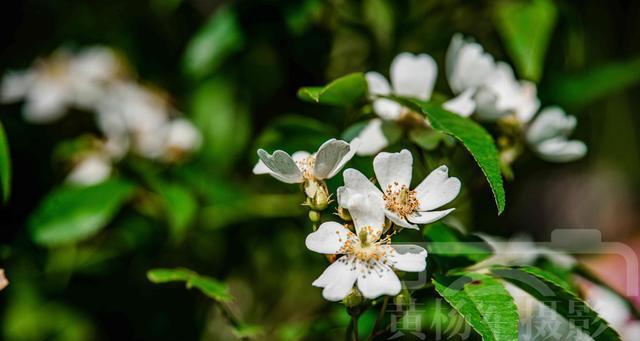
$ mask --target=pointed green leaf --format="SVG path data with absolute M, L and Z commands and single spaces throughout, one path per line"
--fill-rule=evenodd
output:
M 452 136 L 461 141 L 474 158 L 482 170 L 485 175 L 493 193 L 499 214 L 503 212 L 506 203 L 502 177 L 498 153 L 493 139 L 489 133 L 481 126 L 473 121 L 450 112 L 435 103 L 430 102 L 412 101 L 421 107 L 423 113 L 425 113 L 430 123 L 433 128 Z
M 303 100 L 311 102 L 337 106 L 349 106 L 364 100 L 368 91 L 367 83 L 363 73 L 353 73 L 337 79 L 323 87 L 304 87 L 298 90 L 298 97 Z
M 547 48 L 555 23 L 557 15 L 557 9 L 552 0 L 532 0 L 530 1 L 504 1 L 496 2 L 494 17 L 498 32 L 502 37 L 508 51 L 522 77 L 535 81 L 540 80 Z
M 135 186 L 129 182 L 116 179 L 112 179 L 99 184 L 87 187 L 65 186 L 50 192 L 44 199 L 29 219 L 28 224 L 32 239 L 38 244 L 48 246 L 65 243 L 77 242 L 92 236 L 109 223 L 123 205 L 133 193 Z
M 596 341 L 608 341 L 621 340 L 616 331 L 609 326 L 605 321 L 572 291 L 570 285 L 560 279 L 556 276 L 541 269 L 527 266 L 514 268 L 498 267 L 491 270 L 495 275 L 499 276 L 517 286 L 562 316 L 576 328 L 580 329 Z
M 175 240 L 179 240 L 183 237 L 186 230 L 195 217 L 198 207 L 196 199 L 191 192 L 182 186 L 175 184 L 162 183 L 157 186 L 156 190 L 164 200 L 166 216 L 173 236 Z
M 519 318 L 516 306 L 511 296 L 501 282 L 487 275 L 475 273 L 468 273 L 457 276 L 437 276 L 433 281 L 436 290 L 482 337 L 484 341 L 513 341 L 518 340 L 518 324 Z
M 10 189 L 11 179 L 11 172 L 10 157 L 8 141 L 1 122 L 0 123 L 0 187 L 1 191 L 2 202 L 7 202 L 9 198 L 11 187 Z

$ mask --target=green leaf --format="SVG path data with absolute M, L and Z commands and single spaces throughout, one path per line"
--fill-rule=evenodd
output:
M 362 3 L 362 9 L 365 22 L 373 34 L 379 47 L 386 50 L 389 47 L 393 37 L 394 21 L 395 20 L 393 7 L 389 1 L 385 0 L 364 0 Z
M 257 325 L 251 325 L 243 324 L 239 326 L 233 328 L 233 333 L 237 338 L 242 339 L 247 338 L 251 339 L 259 337 L 264 334 L 264 330 L 261 326 Z
M 196 199 L 189 190 L 182 186 L 174 184 L 163 183 L 156 187 L 156 190 L 164 200 L 165 206 L 165 210 L 172 233 L 173 237 L 177 240 L 179 240 L 183 237 L 185 230 L 193 220 L 197 212 L 198 207 Z
M 582 329 L 588 335 L 596 341 L 600 341 L 621 340 L 616 331 L 609 326 L 605 321 L 572 291 L 570 285 L 557 277 L 541 269 L 530 267 L 521 267 L 513 268 L 499 267 L 491 270 L 495 275 L 499 276 L 517 286 L 562 316 L 576 328 Z
M 546 52 L 557 17 L 557 9 L 552 0 L 532 0 L 530 1 L 504 1 L 496 2 L 494 14 L 495 23 L 498 32 L 501 36 L 519 72 L 520 76 L 537 82 L 541 76 Z
M 498 215 L 502 213 L 505 207 L 505 195 L 498 153 L 493 139 L 489 133 L 481 126 L 473 121 L 450 112 L 438 105 L 430 102 L 412 101 L 421 107 L 423 113 L 425 113 L 433 128 L 454 137 L 463 143 L 463 144 L 472 155 L 482 170 L 492 190 L 498 210 Z
M 364 100 L 368 90 L 366 79 L 362 73 L 353 73 L 337 79 L 323 87 L 304 87 L 298 90 L 298 97 L 305 101 L 337 106 L 350 106 Z
M 160 268 L 156 269 L 153 269 L 147 272 L 147 277 L 152 283 L 184 282 L 187 289 L 196 288 L 209 297 L 219 302 L 228 302 L 234 299 L 229 292 L 227 285 L 212 278 L 200 275 L 193 271 L 185 268 Z
M 0 123 L 0 188 L 2 191 L 2 200 L 5 204 L 8 200 L 10 195 L 11 173 L 10 157 L 8 141 L 1 122 Z
M 111 221 L 121 207 L 133 193 L 135 186 L 129 182 L 116 179 L 112 179 L 102 183 L 87 187 L 66 186 L 56 189 L 47 195 L 29 219 L 28 224 L 32 239 L 38 244 L 45 246 L 50 246 L 58 244 L 78 242 L 94 235 Z
M 564 106 L 580 107 L 602 98 L 640 82 L 640 56 L 629 60 L 613 62 L 592 68 L 583 73 L 569 76 L 559 77 L 550 82 L 549 90 L 546 92 L 554 103 Z
M 440 132 L 429 129 L 412 129 L 408 135 L 411 141 L 417 145 L 424 150 L 431 151 L 437 148 L 444 135 L 443 136 Z
M 201 78 L 207 75 L 214 73 L 227 57 L 241 49 L 244 43 L 244 37 L 239 24 L 235 11 L 227 7 L 222 7 L 216 11 L 212 17 L 205 23 L 188 43 L 182 61 L 182 67 L 187 74 L 195 78 Z
M 461 315 L 473 329 L 481 335 L 484 341 L 511 341 L 518 340 L 518 324 L 519 318 L 516 306 L 511 296 L 500 281 L 487 275 L 475 273 L 468 273 L 457 276 L 437 276 L 433 281 L 436 291 Z

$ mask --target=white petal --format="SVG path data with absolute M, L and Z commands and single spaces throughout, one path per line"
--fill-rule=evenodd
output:
M 357 268 L 353 263 L 353 259 L 343 256 L 329 266 L 312 284 L 313 286 L 325 288 L 322 293 L 325 299 L 336 302 L 345 298 L 351 291 L 358 277 L 357 274 Z
M 323 144 L 319 149 L 316 155 L 314 169 L 314 176 L 319 179 L 326 179 L 331 177 L 337 173 L 344 165 L 347 162 L 354 156 L 356 150 L 352 150 L 350 144 L 344 141 L 332 139 Z M 359 143 L 357 140 L 356 145 Z
M 416 245 L 399 244 L 397 245 L 392 245 L 394 250 L 389 258 L 392 263 L 394 268 L 398 270 L 412 272 L 420 272 L 426 270 L 426 263 L 427 251 L 423 248 Z
M 357 154 L 362 156 L 367 155 L 372 155 L 377 153 L 383 149 L 388 146 L 389 142 L 383 132 L 382 127 L 383 122 L 379 119 L 372 119 L 360 133 L 358 137 L 360 139 L 360 143 L 357 150 Z
M 348 209 L 357 199 L 350 194 L 359 194 L 364 196 L 368 193 L 373 192 L 382 197 L 382 194 L 378 188 L 365 176 L 360 171 L 350 168 L 343 172 L 344 184 L 345 185 L 338 190 L 338 202 L 341 207 Z M 349 190 L 340 190 L 344 188 Z
M 587 153 L 587 147 L 583 142 L 575 140 L 568 141 L 564 138 L 553 138 L 545 141 L 533 147 L 543 160 L 554 162 L 567 162 L 576 160 L 581 158 Z
M 468 117 L 474 112 L 476 105 L 473 99 L 473 95 L 475 94 L 475 88 L 471 88 L 466 90 L 458 96 L 448 101 L 443 104 L 443 108 L 464 117 Z
M 451 88 L 454 93 L 460 93 L 469 89 L 479 87 L 486 81 L 488 76 L 492 73 L 495 67 L 495 62 L 493 57 L 488 53 L 484 52 L 482 46 L 474 42 L 466 41 L 460 33 L 453 36 L 446 55 L 446 64 L 447 78 Z
M 560 107 L 553 106 L 545 108 L 541 111 L 527 129 L 526 136 L 528 142 L 535 144 L 554 137 L 569 136 L 577 124 L 576 118 L 572 116 L 568 116 Z
M 358 273 L 357 286 L 364 297 L 368 299 L 374 299 L 383 295 L 396 296 L 401 290 L 401 284 L 396 274 L 388 266 L 378 262 L 378 266 L 369 272 L 367 268 L 362 268 Z
M 538 110 L 540 106 L 540 102 L 537 96 L 537 90 L 535 84 L 531 82 L 527 81 L 520 81 L 519 83 L 517 100 L 513 107 L 516 116 L 520 122 L 525 123 L 529 122 L 533 117 Z
M 15 102 L 25 97 L 32 86 L 36 76 L 33 71 L 27 70 L 28 71 L 14 72 L 9 72 L 2 78 L 2 82 L 0 88 L 0 102 L 5 103 Z
M 303 161 L 303 160 L 311 155 L 309 152 L 305 151 L 296 151 L 291 155 L 291 159 L 292 157 L 293 161 L 298 162 Z
M 166 125 L 165 139 L 164 143 L 167 150 L 177 150 L 183 152 L 188 152 L 199 148 L 202 140 L 200 133 L 190 121 L 182 118 L 178 118 L 173 120 Z
M 415 188 L 416 196 L 419 202 L 419 211 L 426 211 L 438 208 L 452 201 L 459 193 L 461 186 L 459 179 L 448 176 L 448 167 L 443 165 L 433 171 Z
M 390 75 L 394 93 L 401 96 L 415 97 L 419 99 L 426 100 L 431 97 L 437 74 L 437 64 L 431 56 L 426 54 L 415 55 L 405 52 L 396 56 L 391 65 Z
M 325 222 L 314 232 L 308 235 L 305 241 L 305 244 L 308 249 L 312 251 L 324 254 L 337 254 L 344 244 L 350 237 L 354 236 L 352 232 L 339 223 L 333 222 Z
M 304 181 L 303 175 L 291 156 L 284 152 L 279 150 L 275 151 L 271 156 L 263 149 L 258 150 L 258 155 L 265 165 L 265 166 L 271 170 L 271 175 L 275 178 L 286 183 L 300 183 Z
M 385 216 L 384 209 L 385 203 L 379 191 L 365 193 L 357 193 L 353 192 L 349 194 L 349 213 L 353 219 L 356 232 L 356 234 L 360 234 L 360 229 L 370 227 L 374 233 L 381 233 L 384 228 Z
M 349 152 L 342 157 L 342 158 L 334 168 L 328 176 L 328 178 L 331 178 L 335 176 L 344 166 L 347 162 L 351 160 L 356 153 L 362 142 L 359 138 L 355 137 L 349 144 Z
M 400 118 L 402 110 L 402 106 L 398 103 L 392 100 L 384 98 L 379 98 L 373 101 L 373 106 L 374 112 L 381 118 L 385 120 L 392 121 L 398 120 Z
M 421 211 L 415 212 L 408 217 L 408 220 L 414 223 L 419 224 L 428 224 L 436 221 L 442 218 L 447 215 L 455 209 L 453 208 L 445 210 L 439 211 Z
M 399 186 L 410 186 L 412 174 L 412 155 L 408 150 L 404 149 L 400 152 L 396 153 L 389 153 L 385 152 L 379 153 L 374 159 L 373 164 L 375 175 L 383 191 L 389 186 L 393 186 L 396 182 Z
M 266 166 L 262 160 L 258 160 L 258 161 L 254 167 L 253 170 L 253 174 L 259 175 L 266 174 L 270 174 L 271 172 L 271 170 Z
M 395 213 L 386 209 L 385 210 L 385 216 L 395 224 L 401 227 L 414 229 L 419 230 L 418 226 L 409 222 Z
M 49 123 L 57 120 L 66 114 L 67 105 L 69 104 L 71 94 L 63 83 L 53 80 L 38 80 L 34 86 L 28 94 L 23 114 L 26 120 L 33 123 Z
M 384 76 L 377 72 L 366 72 L 365 76 L 368 86 L 369 94 L 374 95 L 381 95 L 383 96 L 391 94 L 391 89 L 388 81 Z
M 88 186 L 103 182 L 111 175 L 112 169 L 111 163 L 106 159 L 99 156 L 92 156 L 86 158 L 78 163 L 67 177 L 67 181 L 74 184 Z

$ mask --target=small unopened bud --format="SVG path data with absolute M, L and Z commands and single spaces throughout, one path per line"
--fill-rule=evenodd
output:
M 310 210 L 308 215 L 311 222 L 315 223 L 319 223 L 321 218 L 321 216 L 320 212 L 314 210 Z
M 351 221 L 352 219 L 352 217 L 350 215 L 349 211 L 341 207 L 338 207 L 337 214 L 343 221 Z
M 329 195 L 325 186 L 316 184 L 316 185 L 313 197 L 309 197 L 308 204 L 311 209 L 318 211 L 323 211 L 328 207 L 329 201 Z
M 348 307 L 355 307 L 359 305 L 363 302 L 363 298 L 360 292 L 355 288 L 353 288 L 349 295 L 342 300 L 343 304 L 344 304 Z
M 401 293 L 394 297 L 394 304 L 399 308 L 401 308 L 409 306 L 412 304 L 412 299 L 410 294 L 406 287 L 403 286 Z

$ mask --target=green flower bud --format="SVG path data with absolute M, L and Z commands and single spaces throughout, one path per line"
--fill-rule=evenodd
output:
M 351 292 L 348 296 L 344 298 L 342 302 L 348 307 L 355 307 L 359 305 L 364 301 L 363 297 L 359 291 L 355 288 L 353 288 Z
M 310 182 L 306 188 L 310 188 L 313 187 L 313 196 L 307 200 L 308 204 L 312 210 L 321 211 L 325 210 L 327 208 L 330 201 L 329 196 L 328 190 L 324 184 L 320 184 L 316 182 Z
M 321 213 L 317 211 L 313 210 L 310 210 L 308 215 L 311 222 L 315 223 L 319 223 L 321 218 Z

